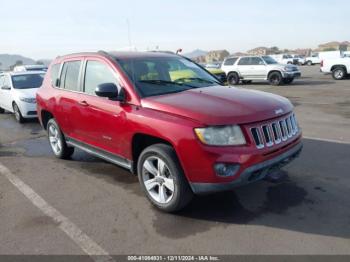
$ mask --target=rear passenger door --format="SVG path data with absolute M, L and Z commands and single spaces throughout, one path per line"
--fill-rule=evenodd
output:
M 60 79 L 58 84 L 60 89 L 59 96 L 55 98 L 58 100 L 57 107 L 55 110 L 56 114 L 55 116 L 61 128 L 65 134 L 70 137 L 78 138 L 82 138 L 82 135 L 79 130 L 80 130 L 81 120 L 84 114 L 84 112 L 80 104 L 81 98 L 81 76 L 83 61 L 82 59 L 75 59 L 73 60 L 65 61 L 63 64 Z

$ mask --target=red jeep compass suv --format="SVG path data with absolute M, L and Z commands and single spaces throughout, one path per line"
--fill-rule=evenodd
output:
M 37 93 L 37 109 L 41 124 L 47 131 L 50 144 L 55 155 L 59 158 L 69 158 L 73 153 L 75 147 L 123 167 L 138 175 L 141 186 L 150 201 L 160 209 L 170 212 L 181 209 L 190 201 L 193 194 L 204 194 L 226 190 L 264 178 L 272 170 L 280 167 L 289 162 L 299 154 L 302 148 L 301 139 L 301 131 L 296 120 L 292 104 L 285 98 L 268 93 L 223 86 L 217 78 L 187 58 L 173 54 L 148 52 L 121 52 L 113 53 L 100 52 L 77 54 L 59 57 L 51 64 L 42 86 Z

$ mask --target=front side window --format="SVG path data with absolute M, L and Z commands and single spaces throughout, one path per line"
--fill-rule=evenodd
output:
M 15 89 L 27 89 L 38 88 L 41 86 L 45 75 L 43 74 L 26 74 L 24 75 L 16 75 L 12 76 L 12 81 L 14 90 Z
M 118 87 L 117 82 L 117 80 L 111 69 L 108 66 L 101 62 L 97 61 L 88 61 L 86 67 L 85 75 L 84 88 L 84 92 L 88 94 L 95 95 L 95 90 L 98 85 L 106 83 L 115 83 Z
M 250 63 L 250 57 L 244 57 L 242 58 L 241 58 L 238 64 L 241 65 L 249 65 Z
M 181 57 L 174 56 L 165 56 L 153 57 L 120 58 L 116 60 L 129 77 L 134 84 L 140 96 L 144 97 L 160 95 L 185 91 L 190 89 L 214 86 L 220 84 L 216 78 L 191 61 Z
M 277 64 L 277 61 L 271 57 L 269 56 L 263 56 L 262 58 L 265 62 L 267 64 Z
M 63 67 L 62 72 L 60 83 L 60 87 L 68 90 L 75 91 L 79 91 L 79 74 L 81 65 L 81 61 L 69 61 L 71 62 L 66 62 Z
M 251 65 L 264 65 L 264 63 L 261 58 L 257 57 L 251 57 L 250 62 Z

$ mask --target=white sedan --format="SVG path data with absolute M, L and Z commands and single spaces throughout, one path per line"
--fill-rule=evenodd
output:
M 32 72 L 8 72 L 0 74 L 0 113 L 4 113 L 6 110 L 15 114 L 16 119 L 19 123 L 23 123 L 26 118 L 37 118 L 36 103 L 36 94 L 37 90 L 42 84 L 45 72 L 40 71 Z

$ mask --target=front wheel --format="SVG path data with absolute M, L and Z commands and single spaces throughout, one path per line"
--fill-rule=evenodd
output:
M 282 84 L 282 80 L 283 80 L 282 76 L 280 72 L 272 72 L 269 76 L 269 83 L 272 85 L 277 86 Z
M 309 66 L 312 66 L 313 65 L 312 61 L 307 61 L 307 63 L 305 63 Z
M 15 102 L 13 105 L 13 109 L 15 116 L 15 117 L 18 122 L 22 124 L 23 122 L 24 124 L 25 119 L 24 119 L 20 110 L 17 104 Z
M 164 144 L 157 144 L 149 147 L 144 150 L 139 157 L 137 169 L 138 173 L 138 177 L 142 188 L 146 194 L 150 202 L 159 209 L 166 212 L 174 212 L 179 210 L 186 206 L 191 201 L 193 194 L 181 167 L 175 152 L 171 146 Z
M 4 109 L 0 107 L 0 114 L 6 113 L 5 112 L 5 110 Z
M 64 136 L 55 120 L 54 118 L 50 119 L 47 125 L 47 129 L 49 142 L 53 152 L 57 158 L 62 159 L 67 159 L 71 157 L 71 156 L 74 152 L 74 148 L 72 147 L 68 147 Z
M 345 78 L 346 74 L 346 72 L 344 68 L 342 67 L 338 67 L 336 68 L 332 71 L 332 75 L 335 80 L 341 80 Z

